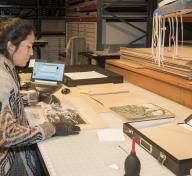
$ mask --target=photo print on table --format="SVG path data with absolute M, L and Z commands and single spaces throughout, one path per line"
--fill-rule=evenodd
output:
M 47 105 L 43 110 L 44 115 L 46 116 L 49 121 L 53 123 L 54 122 L 67 122 L 73 125 L 86 124 L 86 123 L 82 118 L 77 111 L 78 110 L 72 109 L 74 108 L 68 107 L 64 108 L 62 105 L 54 104 L 49 104 L 51 105 Z
M 131 105 L 119 106 L 115 107 L 111 107 L 110 109 L 126 119 L 126 120 L 131 121 L 152 120 L 155 119 L 171 118 L 176 116 L 171 112 L 166 109 L 163 108 L 155 104 L 150 103 L 146 103 L 146 104 Z

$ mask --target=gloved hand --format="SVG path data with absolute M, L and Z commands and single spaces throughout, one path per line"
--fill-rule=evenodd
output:
M 51 123 L 55 126 L 56 131 L 55 136 L 63 136 L 72 135 L 79 134 L 80 130 L 80 127 L 75 125 L 69 124 L 71 123 L 63 122 L 53 122 L 55 123 Z

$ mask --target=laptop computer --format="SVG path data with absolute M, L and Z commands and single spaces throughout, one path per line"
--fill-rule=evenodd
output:
M 55 61 L 39 60 L 35 60 L 35 61 L 32 73 L 31 82 L 35 87 L 43 87 L 47 88 L 56 87 L 60 87 L 63 85 L 64 73 L 65 64 L 60 62 Z

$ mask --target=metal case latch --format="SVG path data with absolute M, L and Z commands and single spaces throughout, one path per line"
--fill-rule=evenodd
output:
M 159 163 L 163 165 L 166 159 L 166 155 L 162 152 L 160 152 L 160 154 L 158 158 Z
M 126 128 L 125 133 L 133 135 L 133 130 L 129 129 L 127 129 Z

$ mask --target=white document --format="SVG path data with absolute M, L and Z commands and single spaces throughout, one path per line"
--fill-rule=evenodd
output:
M 191 131 L 192 131 L 192 127 L 190 125 L 186 124 L 180 124 L 178 125 Z
M 70 73 L 66 73 L 64 74 L 73 80 L 87 79 L 98 78 L 104 78 L 108 76 L 99 73 L 95 71 L 89 71 L 85 72 L 78 72 Z
M 99 129 L 98 131 L 97 129 L 97 134 L 100 141 L 124 141 L 125 139 L 123 131 L 120 129 Z
M 27 67 L 32 68 L 33 68 L 35 63 L 35 59 L 30 59 L 29 66 Z
M 80 92 L 81 93 L 85 93 L 91 95 L 96 95 L 107 94 L 120 93 L 129 92 L 128 89 L 128 88 L 122 86 L 122 87 L 112 83 L 106 83 L 104 84 L 87 85 L 81 85 L 76 87 L 79 88 Z

